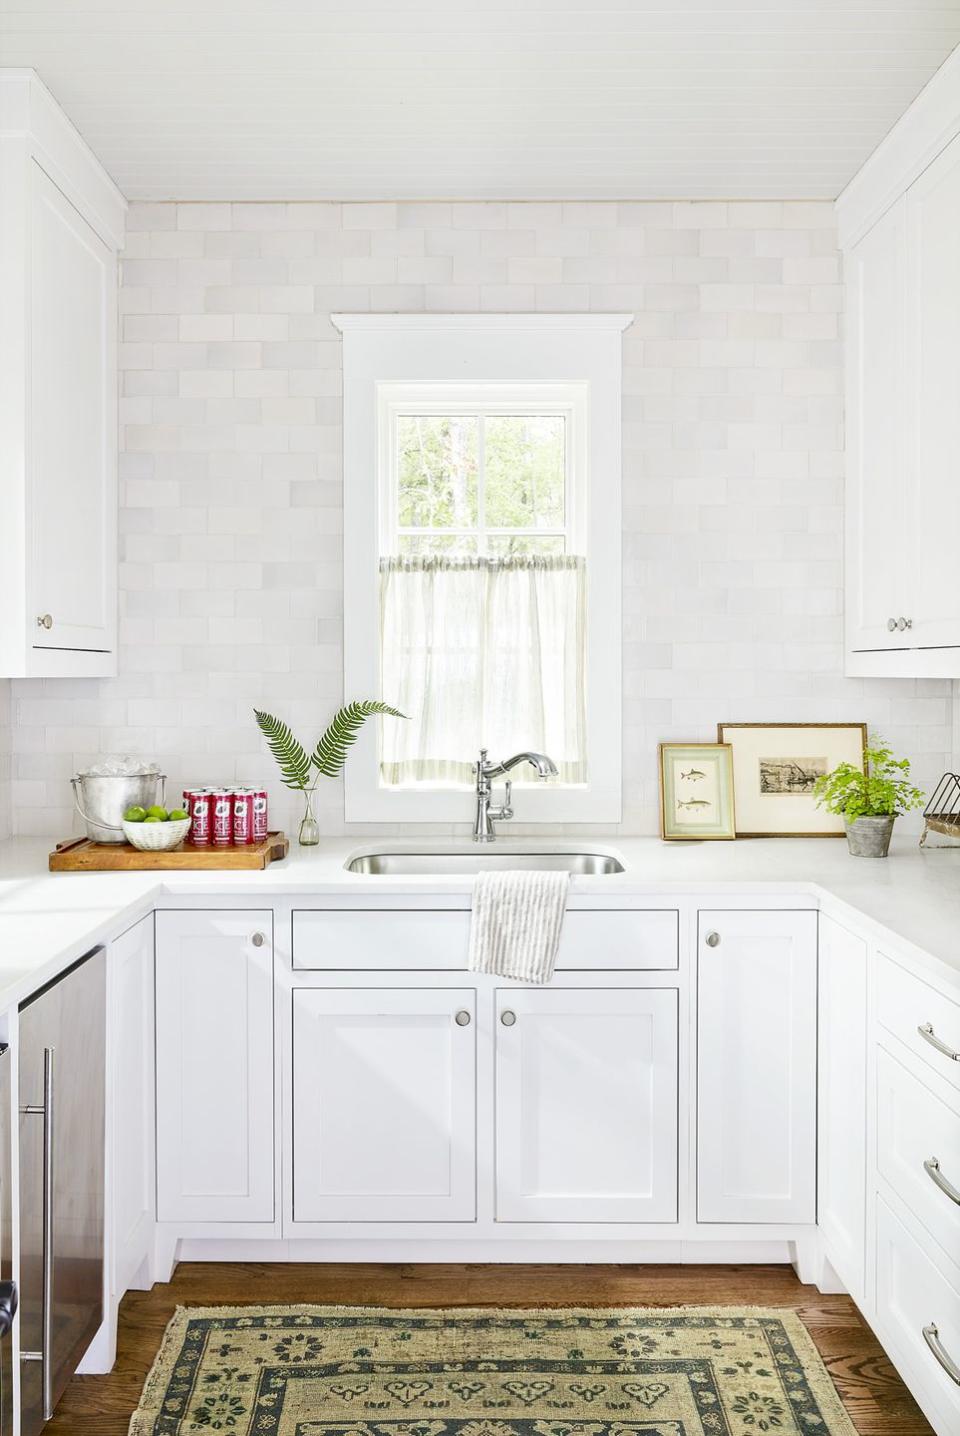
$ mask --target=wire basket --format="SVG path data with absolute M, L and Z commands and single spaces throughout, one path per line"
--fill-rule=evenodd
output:
M 929 833 L 932 832 L 948 836 L 960 842 L 960 776 L 948 771 L 941 777 L 924 810 L 925 827 L 920 840 L 920 847 L 926 846 Z M 943 847 L 954 846 L 950 843 L 933 843 L 933 847 Z

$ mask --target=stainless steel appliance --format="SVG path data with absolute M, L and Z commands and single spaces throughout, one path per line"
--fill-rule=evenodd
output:
M 17 1307 L 17 1289 L 12 1280 L 12 1176 L 11 1107 L 10 1052 L 7 1044 L 0 1042 L 0 1436 L 13 1436 L 13 1374 L 11 1330 Z
M 57 1401 L 103 1319 L 104 1251 L 105 970 L 105 951 L 98 948 L 21 1006 L 19 1019 L 20 1149 L 20 1276 L 21 1436 L 34 1436 L 52 1415 Z

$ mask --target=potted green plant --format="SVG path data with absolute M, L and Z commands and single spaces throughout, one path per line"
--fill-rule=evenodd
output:
M 319 828 L 312 806 L 313 794 L 321 777 L 337 777 L 342 770 L 349 750 L 367 718 L 376 714 L 405 718 L 405 714 L 378 700 L 357 700 L 339 709 L 309 755 L 284 722 L 262 710 L 254 710 L 256 720 L 280 768 L 283 782 L 289 788 L 303 792 L 305 808 L 299 831 L 299 843 L 305 847 L 319 843 Z
M 887 857 L 895 819 L 899 815 L 924 804 L 924 794 L 909 782 L 910 763 L 906 758 L 894 758 L 891 747 L 881 744 L 864 750 L 864 771 L 846 762 L 816 780 L 814 794 L 818 806 L 843 817 L 850 854 L 858 856 Z

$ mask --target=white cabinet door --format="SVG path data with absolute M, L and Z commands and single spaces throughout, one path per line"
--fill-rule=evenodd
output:
M 909 633 L 888 629 L 889 620 L 909 616 L 913 568 L 910 487 L 907 469 L 905 323 L 905 199 L 898 200 L 846 257 L 848 318 L 847 379 L 846 597 L 847 646 L 854 651 L 909 647 Z
M 678 994 L 675 989 L 534 990 L 498 989 L 496 1024 L 496 1216 L 499 1221 L 628 1222 L 674 1222 L 677 1218 L 677 1166 Z
M 31 643 L 37 649 L 115 650 L 117 493 L 116 486 L 116 257 L 40 167 L 33 162 L 30 219 L 30 480 L 28 487 L 30 548 L 29 583 L 33 612 L 26 614 Z
M 155 1213 L 155 1045 L 154 1016 L 154 918 L 153 913 L 111 943 L 108 954 L 112 1052 L 110 1076 L 111 1094 L 108 1110 L 112 1112 L 111 1150 L 113 1178 L 112 1289 L 119 1297 L 137 1280 L 149 1287 L 149 1274 L 142 1270 L 153 1249 Z
M 960 137 L 933 162 L 908 191 L 907 247 L 909 258 L 908 281 L 911 365 L 908 378 L 914 411 L 913 452 L 908 488 L 913 506 L 913 527 L 918 539 L 910 568 L 914 590 L 908 614 L 913 623 L 908 635 L 912 647 L 960 646 L 960 587 L 956 580 L 956 536 L 960 527 L 960 291 Z M 898 553 L 905 558 L 902 545 L 877 558 L 880 563 Z
M 866 1070 L 867 944 L 828 916 L 819 915 L 819 1011 L 818 1218 L 827 1257 L 849 1291 L 859 1300 L 863 1300 L 865 1272 L 866 1149 Z
M 293 992 L 293 1222 L 354 1221 L 474 1221 L 476 1213 L 475 1103 L 476 1099 L 475 991 L 471 989 L 349 989 L 303 988 Z
M 161 911 L 157 913 L 156 974 L 158 1220 L 271 1222 L 274 1215 L 274 1077 L 272 912 L 268 911 Z
M 701 1222 L 810 1223 L 816 1220 L 817 914 L 803 911 L 718 911 L 699 914 L 698 973 L 698 1218 Z

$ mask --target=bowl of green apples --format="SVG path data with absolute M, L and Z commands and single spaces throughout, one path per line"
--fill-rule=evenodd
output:
M 182 809 L 167 810 L 160 805 L 148 807 L 133 806 L 124 811 L 122 826 L 127 841 L 140 851 L 165 851 L 175 848 L 186 838 L 192 823 L 189 814 Z

